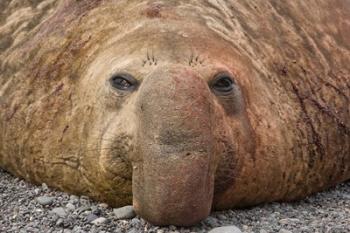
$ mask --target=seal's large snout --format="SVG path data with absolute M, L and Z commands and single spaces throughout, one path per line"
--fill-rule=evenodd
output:
M 184 69 L 180 73 L 178 68 L 166 70 L 158 70 L 144 81 L 139 91 L 139 97 L 137 103 L 139 121 L 136 151 L 136 156 L 140 159 L 134 162 L 133 179 L 133 197 L 135 210 L 147 220 L 158 225 L 191 225 L 205 218 L 210 212 L 213 195 L 215 163 L 212 162 L 214 154 L 211 113 L 212 103 L 210 91 L 205 81 L 189 70 Z

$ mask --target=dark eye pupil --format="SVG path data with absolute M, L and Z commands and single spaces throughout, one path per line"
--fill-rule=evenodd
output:
M 217 82 L 216 82 L 215 86 L 221 88 L 226 88 L 231 86 L 232 82 L 228 79 L 221 79 Z
M 231 92 L 233 88 L 233 82 L 231 78 L 227 77 L 221 77 L 217 79 L 213 85 L 213 87 L 216 91 L 223 92 Z
M 118 84 L 119 85 L 126 88 L 130 87 L 131 85 L 129 82 L 124 79 L 119 79 L 117 80 L 116 80 Z
M 133 78 L 120 75 L 112 77 L 110 81 L 112 86 L 117 89 L 122 90 L 126 90 L 128 91 L 133 89 L 134 87 L 134 86 L 133 82 L 128 79 L 133 79 Z

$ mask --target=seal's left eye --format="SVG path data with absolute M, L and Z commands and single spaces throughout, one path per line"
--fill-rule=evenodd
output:
M 222 95 L 226 95 L 232 93 L 232 92 L 234 88 L 234 82 L 232 78 L 227 74 L 218 74 L 214 79 L 211 84 L 211 87 L 215 93 Z
M 119 90 L 126 91 L 132 91 L 136 89 L 137 85 L 137 81 L 135 78 L 128 74 L 118 74 L 116 75 L 115 75 L 110 78 L 110 82 L 111 86 Z

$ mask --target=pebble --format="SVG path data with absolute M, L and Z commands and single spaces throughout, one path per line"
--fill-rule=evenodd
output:
M 47 191 L 49 189 L 46 183 L 42 183 L 42 185 L 41 186 L 44 191 Z
M 90 205 L 91 204 L 89 198 L 85 196 L 81 196 L 79 200 L 79 202 L 83 205 Z
M 67 214 L 65 210 L 63 209 L 65 208 L 59 207 L 52 209 L 52 212 L 56 214 L 57 215 L 62 218 L 66 217 Z
M 94 214 L 91 213 L 86 216 L 86 221 L 89 223 L 97 219 L 99 217 Z
M 67 203 L 66 206 L 67 209 L 72 211 L 75 210 L 75 205 L 71 203 Z
M 104 209 L 107 209 L 108 208 L 108 204 L 104 203 L 100 203 L 99 206 L 100 207 Z
M 100 225 L 106 222 L 107 220 L 107 219 L 103 217 L 98 217 L 100 218 L 97 218 L 90 223 L 97 225 Z
M 79 201 L 79 197 L 75 195 L 70 195 L 69 200 L 69 202 L 73 204 L 77 204 Z
M 213 229 L 208 232 L 210 233 L 242 233 L 242 232 L 238 227 L 234 226 L 225 226 L 223 227 L 218 227 Z
M 37 197 L 37 199 L 36 199 L 39 204 L 44 205 L 51 205 L 53 203 L 54 199 L 53 197 L 45 196 L 39 196 L 41 197 Z
M 101 214 L 101 210 L 96 206 L 91 206 L 91 212 L 96 215 L 99 216 Z
M 293 233 L 290 231 L 282 228 L 279 232 L 280 233 Z
M 134 211 L 133 206 L 129 205 L 131 206 L 126 206 L 119 208 L 117 208 L 113 209 L 113 212 L 117 220 L 118 219 L 130 219 L 135 217 L 136 215 Z
M 56 226 L 62 226 L 63 224 L 63 219 L 61 218 L 59 218 L 56 223 Z
M 126 233 L 140 233 L 137 229 L 133 228 L 131 229 Z
M 37 195 L 42 191 L 38 188 L 36 188 L 35 190 L 34 188 L 34 193 Z
M 141 224 L 141 221 L 139 219 L 135 218 L 133 218 L 130 223 L 132 224 L 130 225 L 136 228 L 140 226 L 139 225 Z
M 92 212 L 87 210 L 91 209 L 90 208 L 89 206 L 84 206 L 77 208 L 76 212 L 77 210 L 78 214 L 85 213 L 87 211 L 90 213 Z
M 215 218 L 211 216 L 207 217 L 204 221 L 208 226 L 213 227 L 217 227 L 218 225 L 218 220 Z
M 79 197 L 75 195 L 70 195 L 69 199 L 70 197 L 70 200 L 79 200 Z
M 220 220 L 226 220 L 227 218 L 225 215 L 221 214 L 217 216 Z

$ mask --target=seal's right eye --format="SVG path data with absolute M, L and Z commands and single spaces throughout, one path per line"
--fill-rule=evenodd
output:
M 137 87 L 137 80 L 132 76 L 128 74 L 122 73 L 124 74 L 119 74 L 113 75 L 110 79 L 110 83 L 112 87 L 118 90 L 125 91 L 134 91 Z
M 210 85 L 215 94 L 220 95 L 228 95 L 232 94 L 234 89 L 235 83 L 234 81 L 229 74 L 225 73 L 219 73 L 214 79 L 211 83 Z

